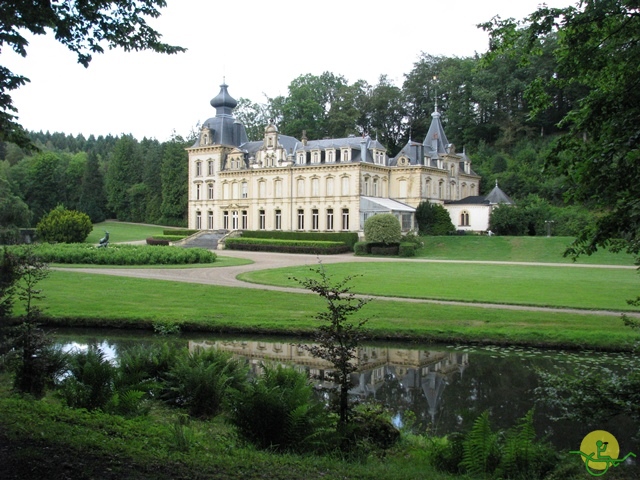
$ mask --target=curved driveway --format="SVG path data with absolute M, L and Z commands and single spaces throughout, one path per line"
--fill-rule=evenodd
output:
M 56 268 L 56 270 L 83 272 L 107 275 L 164 280 L 212 285 L 282 291 L 294 293 L 313 293 L 303 289 L 249 283 L 238 279 L 239 274 L 251 271 L 294 266 L 303 266 L 316 267 L 320 261 L 324 264 L 350 262 L 381 262 L 398 261 L 393 259 L 376 257 L 361 257 L 351 254 L 331 255 L 279 254 L 264 252 L 233 251 L 225 256 L 248 259 L 254 262 L 246 265 L 225 267 L 153 269 L 145 268 L 118 269 L 100 268 Z M 366 297 L 387 300 L 421 303 L 427 303 L 499 309 L 558 312 L 600 315 L 620 316 L 621 312 L 598 310 L 590 310 L 525 306 L 416 299 L 367 295 Z M 526 262 L 470 261 L 415 259 L 401 259 L 401 261 L 432 263 L 502 264 L 549 266 L 561 268 L 613 268 L 636 269 L 632 266 L 589 265 L 577 264 L 557 264 Z M 627 312 L 628 316 L 640 318 L 640 313 Z

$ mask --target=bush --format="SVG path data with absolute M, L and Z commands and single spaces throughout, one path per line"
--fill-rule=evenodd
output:
M 400 243 L 399 247 L 398 254 L 401 257 L 415 257 L 417 248 L 416 244 L 414 243 L 402 242 L 404 243 Z
M 130 383 L 131 376 L 123 375 L 123 369 L 112 365 L 102 350 L 94 346 L 90 346 L 88 350 L 75 353 L 71 358 L 69 370 L 60 385 L 60 394 L 69 406 L 73 408 L 84 408 L 88 410 L 101 410 L 113 414 L 131 416 L 146 414 L 148 410 L 145 400 L 146 392 L 140 389 L 142 382 L 137 380 Z
M 400 432 L 392 423 L 389 414 L 379 404 L 361 404 L 353 409 L 353 415 L 349 424 L 347 435 L 347 440 L 353 445 L 357 444 L 360 449 L 365 449 L 365 453 L 372 450 L 386 450 L 394 446 L 400 437 Z
M 400 223 L 396 217 L 392 214 L 379 214 L 368 218 L 365 222 L 364 227 L 365 240 L 368 242 L 380 243 L 388 245 L 400 242 L 402 236 Z
M 113 393 L 114 368 L 106 357 L 103 351 L 92 345 L 88 350 L 75 353 L 71 358 L 69 371 L 61 383 L 60 394 L 69 406 L 73 408 L 84 408 L 88 410 L 104 409 L 111 398 Z
M 271 448 L 281 451 L 309 451 L 315 448 L 314 438 L 319 430 L 328 427 L 327 418 L 322 405 L 313 400 L 313 390 L 306 375 L 291 368 L 278 365 L 276 366 L 264 366 L 263 375 L 251 381 L 245 391 L 235 393 L 232 400 L 231 419 L 241 436 L 259 448 Z
M 354 253 L 357 255 L 364 255 L 369 253 L 368 250 L 368 242 L 357 242 L 354 246 Z
M 163 396 L 168 403 L 186 408 L 191 416 L 207 418 L 218 414 L 227 396 L 232 389 L 239 390 L 246 383 L 247 369 L 244 363 L 238 360 L 232 359 L 229 353 L 211 349 L 198 349 L 179 357 L 176 363 L 167 374 L 166 390 Z
M 90 218 L 84 213 L 65 209 L 61 204 L 43 217 L 37 226 L 37 235 L 42 241 L 54 243 L 83 243 L 93 228 Z
M 420 235 L 448 235 L 455 231 L 455 227 L 451 221 L 451 217 L 445 208 L 439 204 L 432 204 L 426 201 L 420 203 L 416 209 L 416 219 L 419 229 Z

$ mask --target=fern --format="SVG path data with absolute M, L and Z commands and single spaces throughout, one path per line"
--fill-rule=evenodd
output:
M 500 464 L 500 469 L 504 476 L 511 477 L 526 472 L 530 469 L 535 458 L 535 444 L 536 434 L 533 425 L 533 408 L 527 412 L 527 413 L 516 426 L 507 432 L 506 439 Z
M 463 443 L 463 458 L 461 464 L 467 472 L 473 475 L 480 476 L 493 473 L 497 467 L 499 456 L 498 434 L 494 433 L 491 429 L 488 411 L 485 411 L 476 419 L 471 429 L 467 435 Z

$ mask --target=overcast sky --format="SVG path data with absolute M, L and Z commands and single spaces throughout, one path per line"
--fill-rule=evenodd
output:
M 168 141 L 173 131 L 185 136 L 195 125 L 216 114 L 208 102 L 216 95 L 224 77 L 234 98 L 244 97 L 256 102 L 264 102 L 266 96 L 287 95 L 287 85 L 298 76 L 308 73 L 318 75 L 325 71 L 344 76 L 351 84 L 360 78 L 374 85 L 381 75 L 386 75 L 399 87 L 421 54 L 467 57 L 487 51 L 488 37 L 477 25 L 495 16 L 521 18 L 534 11 L 541 2 L 536 0 L 399 0 L 384 3 L 358 0 L 325 0 L 321 2 L 278 0 L 263 1 L 253 0 L 169 0 L 160 18 L 149 23 L 163 34 L 164 42 L 189 48 L 186 53 L 169 56 L 148 52 L 130 53 L 114 50 L 95 56 L 88 69 L 76 63 L 76 56 L 54 40 L 52 35 L 30 37 L 25 59 L 4 48 L 0 62 L 16 73 L 27 76 L 32 81 L 12 94 L 19 112 L 19 120 L 26 129 L 89 135 L 132 133 L 138 139 L 145 137 Z M 562 7 L 574 4 L 575 0 L 547 0 L 549 6 Z M 376 9 L 376 5 L 384 5 L 384 10 Z

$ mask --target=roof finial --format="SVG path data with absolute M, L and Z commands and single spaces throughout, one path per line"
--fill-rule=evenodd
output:
M 498 180 L 496 177 L 495 183 L 495 187 L 498 187 Z
M 435 106 L 435 110 L 433 111 L 437 112 L 438 110 L 438 104 L 437 85 L 437 80 L 438 80 L 437 76 L 434 75 L 433 78 L 435 86 L 434 88 Z

